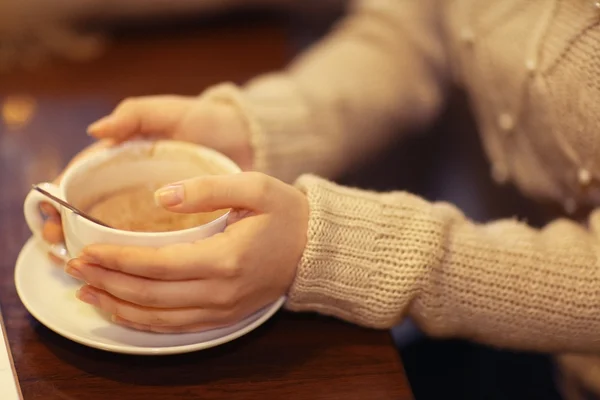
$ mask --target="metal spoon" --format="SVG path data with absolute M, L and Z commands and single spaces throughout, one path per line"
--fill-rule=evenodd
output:
M 32 188 L 37 191 L 68 209 L 75 213 L 83 218 L 87 219 L 90 221 L 105 227 L 111 228 L 110 226 L 87 214 L 80 210 L 63 200 L 53 195 L 45 190 L 41 188 L 37 185 L 33 185 Z

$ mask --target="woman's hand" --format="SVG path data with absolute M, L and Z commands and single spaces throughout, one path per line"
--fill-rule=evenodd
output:
M 292 283 L 306 244 L 309 212 L 306 196 L 295 188 L 275 179 L 259 173 L 243 173 L 234 175 L 195 178 L 157 190 L 157 200 L 166 208 L 176 212 L 189 213 L 231 208 L 232 212 L 225 232 L 201 241 L 158 248 L 126 247 L 98 244 L 85 248 L 80 258 L 71 260 L 66 267 L 66 272 L 87 284 L 78 291 L 78 298 L 110 314 L 117 323 L 137 329 L 158 332 L 190 332 L 230 325 L 271 303 L 286 293 Z
M 244 170 L 249 170 L 252 166 L 252 152 L 249 129 L 238 110 L 229 103 L 207 100 L 199 97 L 165 96 L 151 96 L 124 100 L 110 115 L 103 118 L 91 125 L 88 130 L 91 135 L 100 139 L 109 138 L 118 141 L 123 141 L 138 136 L 152 138 L 181 140 L 206 146 L 214 149 L 228 156 Z
M 88 129 L 90 134 L 101 140 L 83 151 L 74 158 L 73 162 L 95 151 L 112 146 L 116 143 L 136 137 L 160 138 L 187 141 L 213 148 L 232 158 L 244 171 L 252 167 L 252 153 L 248 128 L 235 108 L 229 104 L 206 100 L 196 97 L 164 96 L 125 99 L 112 113 L 91 125 Z M 46 218 L 42 236 L 51 245 L 64 241 L 59 213 L 47 202 L 40 207 Z M 50 252 L 50 257 L 59 264 L 63 262 Z M 61 181 L 59 176 L 55 183 Z

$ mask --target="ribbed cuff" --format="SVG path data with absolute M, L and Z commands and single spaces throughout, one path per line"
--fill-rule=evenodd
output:
M 403 215 L 399 215 L 397 210 L 391 211 L 386 201 L 386 195 L 342 187 L 313 176 L 302 176 L 295 185 L 307 195 L 310 207 L 308 242 L 293 285 L 288 294 L 287 308 L 294 311 L 312 311 L 337 317 L 361 325 L 378 328 L 388 328 L 400 321 L 409 306 L 411 298 L 416 295 L 427 271 L 426 266 L 417 264 L 408 259 L 402 260 L 401 241 L 405 236 L 401 229 L 396 229 L 395 225 L 413 217 L 426 203 L 406 194 L 407 203 Z M 412 249 L 414 245 L 409 239 L 406 245 Z

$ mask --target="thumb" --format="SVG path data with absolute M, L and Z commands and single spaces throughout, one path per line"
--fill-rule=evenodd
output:
M 155 196 L 157 204 L 173 212 L 187 213 L 206 212 L 229 208 L 236 209 L 243 209 L 258 212 L 268 211 L 273 207 L 272 194 L 279 181 L 266 175 L 255 172 L 238 173 L 240 174 L 207 176 L 194 178 L 168 185 L 156 191 Z
M 125 100 L 119 104 L 113 113 L 95 122 L 88 127 L 88 134 L 99 139 L 110 138 L 118 142 L 126 140 L 134 136 L 154 137 L 163 138 L 172 136 L 173 131 L 191 106 L 193 102 L 191 98 L 176 96 L 149 96 L 151 97 L 133 98 Z

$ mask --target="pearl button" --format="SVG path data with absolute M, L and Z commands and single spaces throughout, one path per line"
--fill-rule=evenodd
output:
M 591 182 L 592 180 L 592 176 L 589 170 L 588 170 L 584 168 L 580 168 L 578 172 L 578 179 L 579 183 L 583 186 L 588 186 Z
M 536 72 L 537 66 L 537 64 L 536 60 L 532 59 L 530 59 L 526 61 L 525 66 L 529 74 L 532 75 Z
M 460 33 L 460 40 L 467 44 L 473 44 L 475 40 L 475 36 L 473 31 L 469 28 L 463 28 Z
M 571 198 L 569 198 L 565 201 L 564 205 L 564 209 L 567 214 L 574 214 L 577 209 L 577 205 L 575 199 Z
M 506 113 L 503 113 L 499 115 L 498 120 L 498 124 L 501 129 L 505 131 L 509 131 L 513 130 L 515 123 L 514 124 L 514 119 L 510 114 Z
M 496 183 L 501 184 L 505 184 L 508 180 L 508 172 L 506 166 L 503 164 L 497 163 L 493 165 L 492 170 L 492 177 Z

